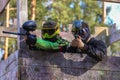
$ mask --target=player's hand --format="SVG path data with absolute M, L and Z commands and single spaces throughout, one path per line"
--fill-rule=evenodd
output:
M 74 39 L 71 44 L 72 47 L 77 47 L 81 49 L 85 46 L 84 45 L 83 41 L 82 41 L 80 36 L 77 37 L 79 38 Z

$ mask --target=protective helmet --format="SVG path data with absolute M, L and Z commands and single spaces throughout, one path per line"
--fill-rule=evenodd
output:
M 22 26 L 23 29 L 27 31 L 35 31 L 37 27 L 37 26 L 36 22 L 32 20 L 27 20 L 29 21 L 24 22 Z
M 51 21 L 48 21 L 44 23 L 41 31 L 42 33 L 42 38 L 45 39 L 51 39 L 55 37 L 59 34 L 60 30 L 57 25 L 56 22 L 49 20 Z
M 73 23 L 72 31 L 74 35 L 74 36 L 79 35 L 84 43 L 86 43 L 90 36 L 90 32 L 88 24 L 82 20 L 75 20 Z

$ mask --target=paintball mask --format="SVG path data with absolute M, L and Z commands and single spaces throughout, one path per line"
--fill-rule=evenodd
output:
M 42 38 L 45 39 L 51 39 L 55 37 L 55 36 L 59 34 L 60 30 L 59 29 L 54 21 L 49 21 L 43 24 L 43 26 L 42 31 L 41 29 L 42 34 Z
M 90 36 L 90 31 L 87 23 L 86 23 L 82 20 L 75 20 L 73 23 L 72 32 L 76 39 L 78 35 L 79 36 L 80 36 L 83 42 L 86 43 Z

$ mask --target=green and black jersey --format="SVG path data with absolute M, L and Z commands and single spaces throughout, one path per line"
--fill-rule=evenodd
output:
M 47 41 L 40 38 L 37 38 L 37 40 L 35 45 L 36 49 L 41 50 L 48 50 L 55 51 L 59 51 L 63 52 L 67 50 L 64 50 L 69 46 L 69 42 L 68 41 L 63 39 L 60 37 L 56 40 L 56 42 Z

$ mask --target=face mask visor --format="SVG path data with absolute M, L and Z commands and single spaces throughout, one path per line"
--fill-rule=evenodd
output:
M 47 29 L 49 28 L 45 29 L 47 28 L 43 29 L 42 30 L 42 37 L 45 38 L 52 38 L 56 35 L 59 34 L 60 30 L 59 28 L 58 30 L 58 26 L 57 28 L 51 28 Z

